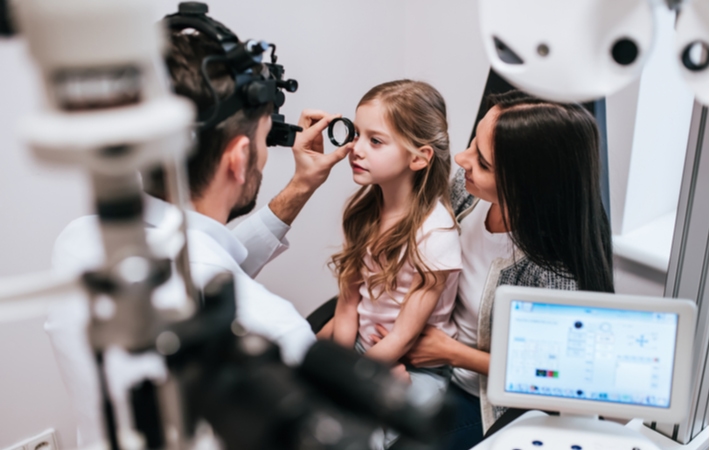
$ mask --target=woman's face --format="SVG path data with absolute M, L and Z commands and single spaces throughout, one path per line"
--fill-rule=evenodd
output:
M 473 195 L 491 203 L 498 203 L 497 188 L 495 177 L 493 153 L 493 132 L 499 111 L 497 107 L 493 107 L 477 125 L 476 135 L 469 148 L 455 156 L 455 162 L 466 170 L 466 190 Z

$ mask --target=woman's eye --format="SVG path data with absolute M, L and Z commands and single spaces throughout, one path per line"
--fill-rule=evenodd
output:
M 488 167 L 480 158 L 479 156 L 478 160 L 478 164 L 481 169 L 485 171 L 489 170 L 488 169 Z

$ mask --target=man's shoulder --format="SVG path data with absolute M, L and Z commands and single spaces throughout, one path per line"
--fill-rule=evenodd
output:
M 105 257 L 101 239 L 99 223 L 97 215 L 81 216 L 72 221 L 64 228 L 55 241 L 52 254 L 52 267 L 57 270 L 71 272 L 79 272 L 96 267 L 103 263 Z
M 77 218 L 71 221 L 63 230 L 60 234 L 58 239 L 64 236 L 71 236 L 77 233 L 85 232 L 91 230 L 95 230 L 98 234 L 99 228 L 99 223 L 97 215 L 85 215 Z
M 207 285 L 212 278 L 219 273 L 224 272 L 230 272 L 237 278 L 248 277 L 243 271 L 239 265 L 223 246 L 208 233 L 200 230 L 187 229 L 188 250 L 193 279 L 197 286 L 201 288 Z

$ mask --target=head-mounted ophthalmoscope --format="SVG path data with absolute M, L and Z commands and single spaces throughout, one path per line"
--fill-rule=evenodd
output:
M 206 56 L 201 65 L 201 72 L 212 92 L 215 101 L 214 105 L 200 112 L 198 118 L 198 130 L 203 131 L 214 127 L 243 108 L 256 107 L 273 102 L 272 128 L 267 138 L 267 146 L 292 146 L 297 132 L 302 131 L 301 127 L 285 123 L 283 114 L 279 114 L 279 109 L 285 102 L 284 89 L 289 92 L 295 92 L 298 88 L 298 81 L 291 79 L 283 80 L 284 70 L 282 65 L 276 64 L 277 58 L 275 54 L 276 46 L 263 41 L 249 40 L 242 43 L 234 33 L 221 23 L 207 16 L 208 5 L 200 2 L 181 2 L 177 13 L 166 16 L 163 20 L 169 30 L 178 30 L 192 28 L 216 41 L 224 49 L 224 54 Z M 213 63 L 223 63 L 232 71 L 235 82 L 234 92 L 224 100 L 220 99 L 211 83 L 207 71 L 207 66 Z M 262 55 L 271 48 L 271 63 L 262 63 Z

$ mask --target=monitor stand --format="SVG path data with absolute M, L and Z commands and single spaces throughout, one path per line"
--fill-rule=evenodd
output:
M 530 411 L 493 435 L 474 448 L 478 450 L 596 450 L 600 449 L 609 450 L 661 450 L 658 446 L 638 431 L 626 427 L 616 422 L 599 420 L 596 416 L 584 416 L 572 415 L 550 416 L 539 411 Z

